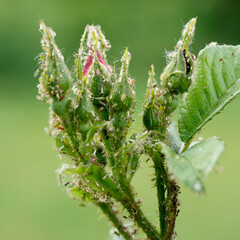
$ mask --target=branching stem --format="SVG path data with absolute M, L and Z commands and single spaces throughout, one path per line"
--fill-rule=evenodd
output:
M 157 240 L 160 238 L 160 234 L 147 218 L 145 216 L 142 211 L 140 207 L 136 202 L 134 197 L 134 193 L 132 191 L 131 185 L 127 180 L 125 176 L 120 172 L 116 172 L 118 180 L 119 183 L 125 196 L 128 198 L 124 198 L 120 200 L 121 204 L 126 208 L 129 213 L 129 214 L 135 221 L 145 233 L 149 239 L 153 240 Z M 102 137 L 104 140 L 105 146 L 109 152 L 113 152 L 113 148 L 109 142 L 108 141 L 103 132 L 102 133 Z M 116 158 L 113 162 L 117 162 Z M 119 201 L 119 198 L 115 200 Z

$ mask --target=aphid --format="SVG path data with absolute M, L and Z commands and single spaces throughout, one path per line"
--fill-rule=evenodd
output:
M 134 235 L 137 233 L 137 229 L 136 228 L 133 232 L 133 236 Z
M 178 208 L 176 215 L 177 217 L 180 211 Z
M 118 237 L 119 236 L 121 235 L 116 231 L 114 231 L 114 235 L 115 233 Z
M 63 131 L 65 130 L 63 127 L 59 126 L 56 127 L 60 130 L 64 130 Z
M 136 208 L 134 204 L 132 204 L 131 207 L 132 208 L 134 212 L 136 212 Z
M 70 123 L 68 119 L 66 121 L 67 126 L 68 125 L 70 124 Z
M 70 184 L 70 182 L 67 182 L 63 185 L 66 186 Z
M 154 88 L 157 87 L 157 83 L 153 83 L 152 87 Z
M 99 112 L 102 112 L 104 109 L 104 107 L 100 107 L 99 110 Z
M 60 97 L 59 100 L 60 101 L 64 99 L 66 97 L 64 95 Z
M 35 72 L 34 75 L 34 77 L 37 77 L 38 73 L 39 74 L 41 70 L 40 66 Z
M 122 100 L 123 102 L 126 97 L 126 95 L 124 94 L 122 94 L 121 98 L 121 102 Z
M 100 75 L 100 69 L 97 69 L 96 71 L 96 75 Z
M 134 85 L 134 81 L 135 80 L 131 79 L 131 85 L 135 86 Z

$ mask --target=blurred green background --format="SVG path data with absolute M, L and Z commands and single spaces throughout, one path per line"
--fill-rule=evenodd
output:
M 37 61 L 33 59 L 41 50 L 40 45 L 39 20 L 43 19 L 48 26 L 52 26 L 57 34 L 56 40 L 65 57 L 67 64 L 71 67 L 73 63 L 73 54 L 77 51 L 82 33 L 86 24 L 100 24 L 113 47 L 109 53 L 109 63 L 120 58 L 125 47 L 129 47 L 132 57 L 130 73 L 136 80 L 136 90 L 139 103 L 137 113 L 136 129 L 141 129 L 140 108 L 147 81 L 147 72 L 153 62 L 158 76 L 165 65 L 165 50 L 172 50 L 179 36 L 184 23 L 193 17 L 198 16 L 195 40 L 191 48 L 196 55 L 208 42 L 215 41 L 221 44 L 240 44 L 240 2 L 236 0 L 203 0 L 199 1 L 187 0 L 150 0 L 146 1 L 138 0 L 119 1 L 113 0 L 88 0 L 84 1 L 74 0 L 35 0 L 0 0 L 0 161 L 0 240 L 62 240 L 71 239 L 92 240 L 97 239 L 102 240 L 109 239 L 108 233 L 110 228 L 105 218 L 99 220 L 100 212 L 92 206 L 78 207 L 77 202 L 70 199 L 58 185 L 55 171 L 62 161 L 58 157 L 52 140 L 43 130 L 48 124 L 48 106 L 36 100 L 38 80 L 33 77 L 33 73 L 37 67 Z M 181 211 L 177 222 L 178 240 L 209 240 L 240 239 L 240 177 L 239 173 L 240 165 L 239 149 L 240 143 L 240 98 L 238 98 L 208 124 L 200 134 L 202 136 L 219 136 L 226 142 L 227 148 L 218 167 L 224 171 L 220 173 L 213 172 L 206 183 L 207 194 L 197 197 L 183 186 L 181 196 Z M 150 217 L 156 220 L 156 194 L 150 181 L 152 172 L 147 164 L 143 164 L 134 180 L 137 190 L 143 197 L 146 211 L 151 213 Z

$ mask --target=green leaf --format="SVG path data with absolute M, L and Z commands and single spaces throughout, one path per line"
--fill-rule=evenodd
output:
M 167 164 L 170 172 L 174 175 L 188 187 L 192 190 L 196 192 L 204 192 L 203 180 L 206 178 L 209 173 L 213 168 L 218 160 L 224 149 L 224 143 L 220 139 L 216 138 L 209 138 L 196 144 L 180 155 L 175 154 L 169 147 L 162 143 L 162 150 L 166 157 Z
M 179 120 L 179 130 L 182 141 L 189 142 L 193 137 L 212 117 L 220 112 L 224 107 L 228 103 L 240 92 L 240 45 L 236 46 L 225 46 L 227 45 L 220 46 L 212 43 L 200 52 L 195 64 L 193 75 L 193 83 L 184 98 L 180 107 Z
M 183 147 L 184 143 L 181 141 L 178 131 L 177 124 L 174 122 L 172 122 L 168 128 L 168 140 L 170 144 L 171 149 L 176 153 L 179 153 Z
M 184 157 L 190 161 L 192 165 L 196 170 L 201 178 L 201 179 L 205 179 L 212 170 L 223 152 L 225 147 L 223 140 L 222 142 L 219 138 L 213 137 L 215 138 L 208 138 L 199 143 L 196 144 L 191 147 L 180 156 Z
M 162 145 L 162 150 L 166 157 L 167 164 L 170 172 L 171 173 L 181 181 L 188 187 L 192 190 L 196 192 L 204 192 L 204 187 L 201 179 L 198 173 L 189 160 L 184 157 L 181 156 L 174 153 L 170 148 L 165 145 Z

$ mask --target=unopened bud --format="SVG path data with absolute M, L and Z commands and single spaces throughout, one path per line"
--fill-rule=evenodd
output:
M 143 122 L 145 127 L 149 130 L 154 130 L 158 129 L 162 121 L 161 120 L 162 114 L 163 116 L 164 110 L 162 104 L 163 103 L 163 99 L 160 93 L 160 89 L 157 87 L 157 83 L 155 77 L 154 67 L 152 64 L 151 69 L 150 73 L 149 71 L 148 86 L 147 91 L 145 97 L 143 109 Z
M 168 55 L 170 61 L 166 67 L 161 75 L 161 85 L 166 88 L 176 93 L 181 93 L 187 91 L 191 83 L 191 76 L 192 70 L 194 63 L 194 59 L 193 55 L 189 51 L 189 46 L 192 42 L 195 30 L 196 18 L 194 18 L 186 24 L 182 33 L 182 38 L 178 42 L 173 52 Z
M 154 103 L 149 103 L 146 107 L 145 111 L 144 109 L 143 120 L 144 126 L 145 126 L 147 130 L 155 130 L 159 129 L 161 122 L 160 116 L 161 112 L 160 109 L 158 112 L 158 109 L 152 104 Z
M 179 101 L 178 100 L 178 96 L 176 95 L 172 95 L 172 97 L 169 93 L 167 94 L 162 98 L 164 99 L 164 103 L 166 114 L 168 114 L 168 115 L 176 110 Z
M 106 63 L 106 52 L 111 46 L 109 42 L 106 39 L 101 30 L 101 26 L 90 26 L 88 25 L 85 29 L 85 30 L 80 43 L 80 47 L 76 56 L 75 72 L 78 80 L 82 80 L 82 78 L 86 78 L 88 74 L 89 74 L 94 61 L 95 56 L 96 54 L 96 60 L 98 60 L 99 64 L 102 65 L 110 72 L 110 68 Z
M 75 110 L 75 115 L 77 119 L 78 120 L 82 122 L 87 122 L 92 120 L 93 116 L 94 109 L 92 104 L 89 91 L 85 88 L 83 91 L 77 106 Z
M 135 94 L 132 88 L 132 84 L 130 78 L 129 80 L 128 70 L 130 58 L 130 54 L 127 48 L 122 58 L 122 66 L 120 75 L 119 79 L 115 84 L 112 90 L 112 94 L 111 94 L 109 103 L 113 111 L 120 112 L 129 110 L 133 104 L 133 102 Z
M 80 47 L 76 59 L 75 71 L 77 74 L 78 83 L 75 85 L 76 89 L 80 89 L 80 91 L 76 91 L 76 95 L 79 96 L 83 88 L 87 88 L 90 92 L 92 103 L 94 107 L 94 111 L 97 116 L 102 120 L 108 120 L 109 112 L 108 113 L 107 98 L 110 93 L 112 85 L 111 82 L 111 67 L 107 64 L 106 55 L 106 51 L 110 48 L 110 44 L 106 39 L 101 30 L 100 26 L 87 26 L 81 40 Z
M 46 27 L 44 23 L 41 20 L 40 25 L 40 31 L 42 32 L 43 36 L 41 41 L 42 47 L 44 51 L 41 56 L 40 61 L 40 71 L 42 71 L 41 75 L 39 79 L 40 81 L 39 88 L 39 92 L 42 97 L 51 97 L 51 98 L 55 97 L 59 98 L 63 97 L 66 93 L 70 86 L 71 81 L 71 75 L 64 61 L 64 57 L 54 41 L 55 33 L 51 28 Z
M 96 62 L 95 60 L 93 71 L 94 71 L 92 79 L 90 85 L 91 83 L 91 91 L 94 98 L 97 98 L 106 97 L 110 94 L 111 86 L 111 78 L 110 71 L 107 67 L 107 66 L 101 57 L 100 53 L 98 51 L 98 56 Z M 104 64 L 102 64 L 99 60 L 99 59 L 103 61 Z
M 72 107 L 71 104 L 72 102 L 70 98 L 68 97 L 64 97 L 66 98 L 60 99 L 54 98 L 52 102 L 51 103 L 51 107 L 54 113 L 57 115 L 66 122 L 69 118 L 70 115 L 72 111 Z

